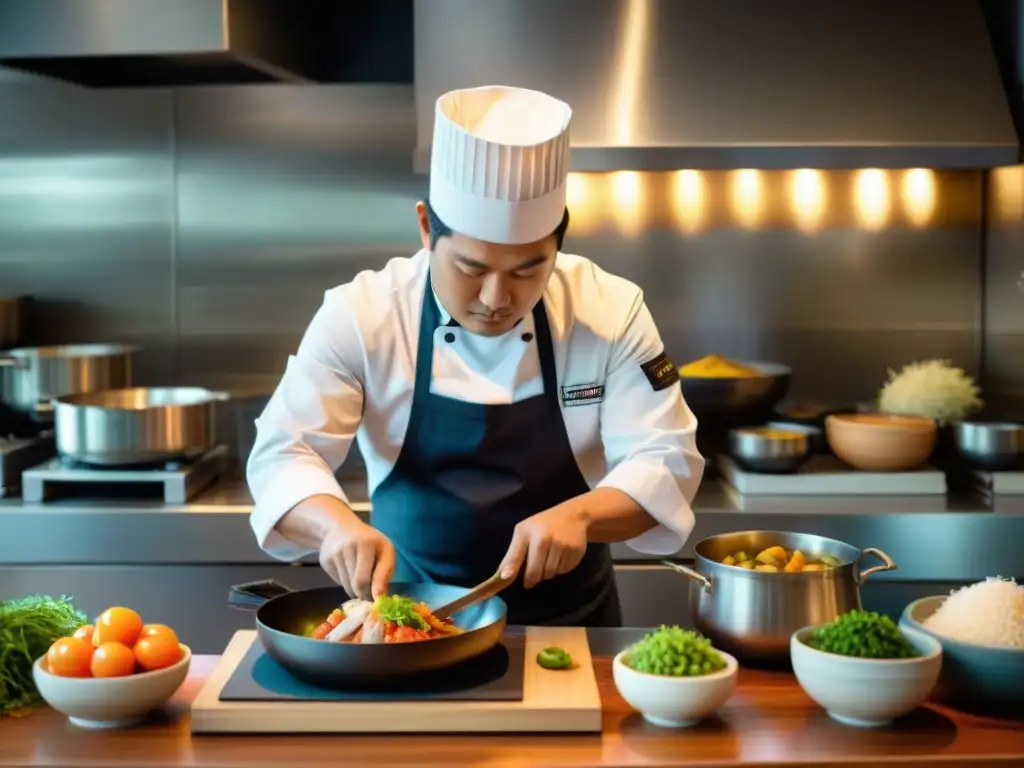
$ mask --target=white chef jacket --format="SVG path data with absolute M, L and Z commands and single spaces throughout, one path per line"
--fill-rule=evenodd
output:
M 286 540 L 273 527 L 296 503 L 323 493 L 350 503 L 334 475 L 355 440 L 365 461 L 370 496 L 392 469 L 402 448 L 413 398 L 419 324 L 430 253 L 423 249 L 412 257 L 392 259 L 382 270 L 361 272 L 349 283 L 328 290 L 272 397 L 256 422 L 257 436 L 247 464 L 247 478 L 255 503 L 250 522 L 262 549 L 279 560 L 294 560 L 313 553 Z M 677 384 L 656 391 L 641 367 L 663 353 L 663 344 L 639 287 L 580 256 L 560 253 L 543 297 L 549 321 L 559 387 L 604 386 L 603 400 L 561 409 L 573 453 L 588 486 L 618 488 L 639 503 L 659 525 L 627 543 L 636 550 L 653 555 L 674 554 L 691 534 L 695 522 L 691 504 L 703 475 L 704 461 L 695 444 L 696 421 Z M 431 392 L 463 401 L 492 404 L 508 404 L 544 392 L 532 313 L 513 328 L 501 336 L 477 336 L 455 325 L 436 328 Z M 432 291 L 444 324 L 451 318 Z

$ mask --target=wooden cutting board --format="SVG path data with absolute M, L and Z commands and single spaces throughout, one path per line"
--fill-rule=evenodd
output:
M 193 703 L 191 713 L 192 733 L 455 733 L 486 732 L 601 732 L 602 707 L 586 632 L 583 628 L 547 627 L 527 627 L 525 641 L 525 665 L 522 700 L 510 701 L 279 701 L 223 701 L 219 698 L 222 689 L 258 637 L 254 630 L 239 631 L 233 637 L 212 675 L 208 678 Z M 554 644 L 569 652 L 578 665 L 572 670 L 546 670 L 535 663 L 538 651 Z

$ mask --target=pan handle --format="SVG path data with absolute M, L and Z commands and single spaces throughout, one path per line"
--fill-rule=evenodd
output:
M 0 353 L 0 369 L 5 367 L 14 368 L 25 369 L 29 368 L 29 362 L 28 358 L 5 354 Z
M 273 580 L 261 580 L 252 582 L 235 585 L 230 588 L 228 601 L 230 606 L 238 610 L 251 611 L 256 611 L 259 607 L 273 598 L 292 592 L 291 588 Z

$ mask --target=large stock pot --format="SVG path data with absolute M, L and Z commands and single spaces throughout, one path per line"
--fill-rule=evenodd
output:
M 862 550 L 843 542 L 811 534 L 773 531 L 746 531 L 711 536 L 695 545 L 695 568 L 666 561 L 667 565 L 691 579 L 697 592 L 693 607 L 696 627 L 718 647 L 735 656 L 743 663 L 754 666 L 788 666 L 790 637 L 797 629 L 827 622 L 852 609 L 861 609 L 860 585 L 872 574 L 897 569 L 896 565 L 886 553 L 872 548 Z M 825 571 L 793 573 L 753 571 L 721 563 L 723 558 L 738 551 L 761 551 L 777 544 L 789 550 L 797 549 L 809 556 L 833 555 L 842 565 Z M 876 556 L 884 564 L 861 570 L 861 560 L 868 555 Z
M 131 363 L 136 347 L 120 344 L 80 344 L 72 345 L 16 348 L 0 353 L 0 401 L 17 410 L 35 417 L 48 420 L 52 417 L 52 399 L 61 396 L 110 389 L 131 387 L 132 372 Z

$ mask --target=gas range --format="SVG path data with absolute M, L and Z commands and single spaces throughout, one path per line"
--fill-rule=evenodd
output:
M 0 498 L 20 492 L 23 472 L 51 458 L 56 455 L 54 435 L 51 425 L 38 422 L 25 416 L 0 402 Z

